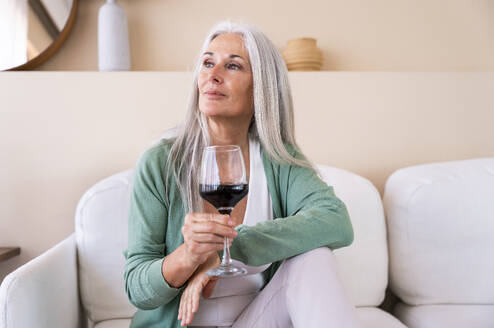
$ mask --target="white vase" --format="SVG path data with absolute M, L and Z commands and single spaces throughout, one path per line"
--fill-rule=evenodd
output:
M 124 9 L 114 0 L 109 0 L 99 9 L 98 26 L 98 62 L 100 71 L 123 71 L 131 69 L 130 52 L 127 21 Z

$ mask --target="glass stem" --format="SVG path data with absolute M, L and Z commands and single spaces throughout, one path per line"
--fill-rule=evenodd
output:
M 232 261 L 231 260 L 230 251 L 228 245 L 229 238 L 225 237 L 224 240 L 224 250 L 221 266 L 230 266 Z
M 228 244 L 229 244 L 229 239 L 228 237 L 224 237 L 224 244 L 223 257 L 220 266 L 224 267 L 226 266 L 230 266 L 232 262 L 231 259 L 230 252 Z M 233 209 L 234 208 L 221 208 L 223 209 L 219 209 L 219 213 L 227 215 L 230 216 L 230 214 Z

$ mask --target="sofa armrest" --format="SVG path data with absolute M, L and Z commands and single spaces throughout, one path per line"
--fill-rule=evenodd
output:
M 0 328 L 31 327 L 45 328 L 52 327 L 59 327 L 76 328 L 80 326 L 80 315 L 77 270 L 77 260 L 75 235 L 73 234 L 47 251 L 6 276 L 0 287 Z

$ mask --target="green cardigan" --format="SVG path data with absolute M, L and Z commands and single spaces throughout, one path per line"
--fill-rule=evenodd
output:
M 172 140 L 162 140 L 159 144 L 149 149 L 141 156 L 135 171 L 129 216 L 128 239 L 128 247 L 124 254 L 126 258 L 126 263 L 124 275 L 126 292 L 131 303 L 139 309 L 133 317 L 131 327 L 180 327 L 180 322 L 177 318 L 181 295 L 186 284 L 179 288 L 171 287 L 162 276 L 162 264 L 164 257 L 172 252 L 184 242 L 181 231 L 184 221 L 185 213 L 180 193 L 172 175 L 169 185 L 165 187 L 164 170 Z M 235 229 L 239 232 L 231 246 L 231 257 L 250 266 L 257 266 L 273 263 L 263 274 L 267 285 L 284 259 L 324 246 L 334 249 L 347 246 L 353 242 L 353 231 L 346 207 L 335 195 L 332 188 L 319 178 L 314 170 L 297 166 L 276 163 L 261 148 L 262 158 L 275 220 L 260 222 L 254 226 L 238 225 Z M 292 147 L 287 147 L 290 153 L 299 159 L 303 156 Z M 166 192 L 169 197 L 169 208 L 164 201 Z

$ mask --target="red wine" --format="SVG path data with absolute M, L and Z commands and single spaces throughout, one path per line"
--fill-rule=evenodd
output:
M 222 184 L 218 185 L 208 184 L 200 184 L 200 193 L 201 197 L 213 205 L 220 213 L 225 214 L 229 214 L 233 208 L 248 192 L 248 184 Z

